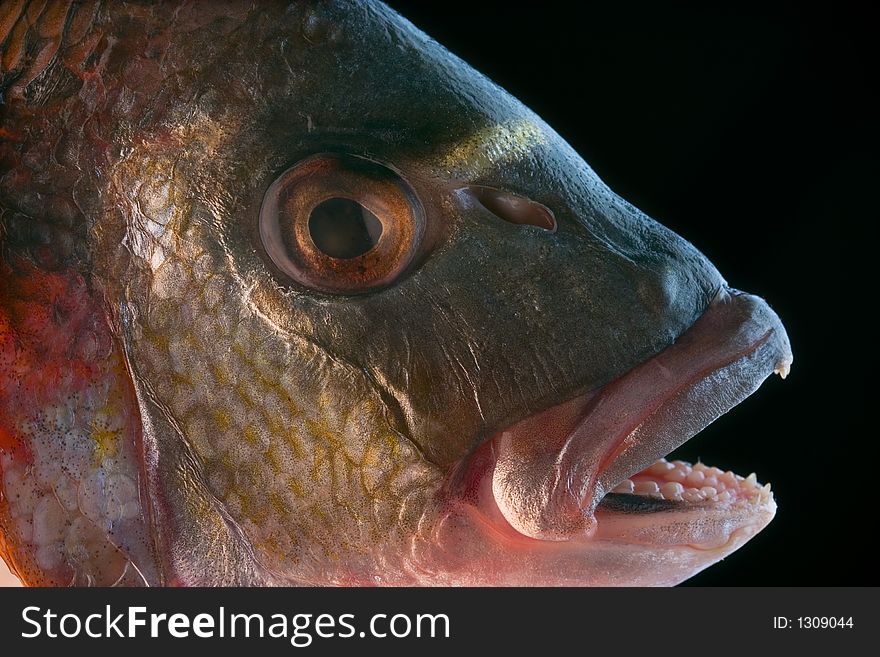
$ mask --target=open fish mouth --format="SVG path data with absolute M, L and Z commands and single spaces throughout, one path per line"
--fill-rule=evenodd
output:
M 608 384 L 533 415 L 496 433 L 470 456 L 453 477 L 453 497 L 470 504 L 489 534 L 502 541 L 582 544 L 609 541 L 649 552 L 655 549 L 681 549 L 717 552 L 706 558 L 705 567 L 739 546 L 770 522 L 777 508 L 769 485 L 761 485 L 754 474 L 746 477 L 702 464 L 663 458 L 756 390 L 773 371 L 785 377 L 792 361 L 789 340 L 777 316 L 762 299 L 723 287 L 700 318 L 670 347 Z

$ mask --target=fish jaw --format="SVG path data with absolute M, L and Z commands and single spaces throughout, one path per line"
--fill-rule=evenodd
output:
M 459 465 L 442 497 L 436 521 L 420 542 L 426 571 L 473 584 L 546 585 L 675 585 L 738 549 L 772 520 L 777 506 L 768 486 L 760 487 L 752 474 L 748 479 L 699 464 L 669 463 L 661 458 L 755 391 L 772 372 L 786 374 L 792 360 L 788 338 L 777 316 L 762 299 L 733 290 L 722 289 L 702 317 L 670 347 L 607 385 L 532 416 L 494 435 Z

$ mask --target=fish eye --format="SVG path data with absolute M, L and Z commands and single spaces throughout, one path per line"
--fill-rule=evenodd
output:
M 395 171 L 375 161 L 352 155 L 324 153 L 308 157 L 283 172 L 266 190 L 259 216 L 259 231 L 262 244 L 268 257 L 281 272 L 302 285 L 325 292 L 341 294 L 358 294 L 390 285 L 405 271 L 412 261 L 424 231 L 424 212 L 413 190 Z

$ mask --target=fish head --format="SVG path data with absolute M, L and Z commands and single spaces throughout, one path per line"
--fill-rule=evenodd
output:
M 10 562 L 36 582 L 47 571 L 78 581 L 183 584 L 675 584 L 731 552 L 771 520 L 776 503 L 753 479 L 661 458 L 753 391 L 774 370 L 786 372 L 791 357 L 785 330 L 763 300 L 732 290 L 698 249 L 614 194 L 560 136 L 525 106 L 379 2 L 334 2 L 128 5 L 94 9 L 72 62 L 78 77 L 63 95 L 48 70 L 11 86 L 11 132 L 40 124 L 44 136 L 23 137 L 7 154 L 4 193 L 7 223 L 17 225 L 70 206 L 73 247 L 59 251 L 57 231 L 44 241 L 7 229 L 7 308 L 55 284 L 60 298 L 84 299 L 75 332 L 93 336 L 103 384 L 87 383 L 89 406 L 66 392 L 83 386 L 65 348 L 58 386 L 71 410 L 47 431 L 40 428 L 48 402 L 25 384 L 21 368 L 0 364 L 0 375 L 15 383 L 19 417 L 8 412 L 3 467 L 6 499 L 27 488 L 32 506 L 8 505 L 2 526 Z M 47 178 L 55 204 L 26 190 L 41 153 L 60 170 Z M 11 354 L 23 350 L 27 308 L 6 314 Z M 109 409 L 116 451 L 102 447 L 95 402 Z M 117 556 L 112 568 L 83 552 L 84 536 Z M 63 475 L 76 492 L 68 505 L 55 489 Z M 43 462 L 85 463 L 59 474 Z M 64 437 L 79 416 L 88 426 L 64 443 Z

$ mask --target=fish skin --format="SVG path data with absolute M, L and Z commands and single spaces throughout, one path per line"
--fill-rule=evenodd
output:
M 0 193 L 4 281 L 0 306 L 12 319 L 0 327 L 4 347 L 18 355 L 34 312 L 10 313 L 25 281 L 49 279 L 94 313 L 109 334 L 107 350 L 130 374 L 104 395 L 125 397 L 123 444 L 139 466 L 127 462 L 125 476 L 138 483 L 141 525 L 115 541 L 110 522 L 103 537 L 139 575 L 124 584 L 495 583 L 491 570 L 444 569 L 431 542 L 444 526 L 443 490 L 452 470 L 494 432 L 585 391 L 599 389 L 669 347 L 703 314 L 725 281 L 696 248 L 612 193 L 573 150 L 534 113 L 378 2 L 273 3 L 90 3 L 43 11 L 10 3 L 0 25 L 10 36 L 3 49 Z M 260 249 L 257 223 L 265 189 L 288 167 L 313 153 L 346 152 L 386 164 L 410 183 L 427 216 L 423 249 L 406 273 L 383 290 L 354 296 L 323 294 L 283 277 Z M 60 572 L 43 567 L 0 497 L 0 551 L 27 583 L 116 582 L 120 573 L 100 567 L 98 558 L 75 561 L 65 539 L 57 555 Z M 556 233 L 505 223 L 460 191 L 466 185 L 482 185 L 524 196 L 551 209 L 559 225 Z M 8 390 L 24 376 L 0 359 L 0 429 L 8 433 L 3 473 L 22 471 L 27 449 L 37 437 L 11 416 Z M 78 450 L 109 472 L 95 436 Z M 50 364 L 71 369 L 71 357 L 29 369 L 45 379 Z M 23 393 L 28 412 L 43 413 L 46 401 Z M 556 583 L 528 577 L 498 583 Z

